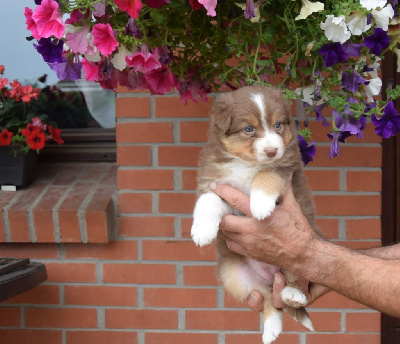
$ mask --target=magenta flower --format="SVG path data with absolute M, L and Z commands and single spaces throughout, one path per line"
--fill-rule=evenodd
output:
M 93 26 L 92 32 L 93 36 L 93 43 L 98 49 L 101 54 L 105 56 L 109 56 L 116 48 L 119 45 L 117 40 L 115 39 L 112 28 L 109 24 L 102 24 L 100 23 Z
M 25 8 L 24 15 L 26 19 L 26 21 L 27 29 L 31 31 L 33 37 L 38 40 L 41 38 L 37 30 L 37 26 L 35 22 L 32 18 L 33 11 L 30 8 L 26 7 Z
M 32 19 L 35 21 L 37 28 L 38 35 L 42 38 L 47 38 L 51 36 L 55 36 L 56 38 L 60 38 L 64 35 L 65 27 L 62 21 L 62 14 L 59 10 L 59 4 L 54 0 L 43 0 L 40 5 L 36 7 L 32 15 Z
M 142 0 L 114 0 L 115 4 L 123 11 L 128 13 L 133 19 L 135 19 L 139 17 L 140 11 L 143 5 L 141 1 Z
M 202 4 L 207 11 L 207 15 L 212 16 L 216 16 L 216 12 L 215 9 L 217 4 L 217 0 L 198 0 L 199 3 Z
M 145 79 L 149 86 L 150 90 L 153 94 L 164 94 L 169 91 L 176 86 L 176 81 L 174 76 L 168 67 L 164 65 L 160 68 L 150 71 L 145 74 Z
M 400 115 L 397 111 L 392 101 L 389 101 L 384 109 L 384 113 L 382 117 L 376 117 L 375 113 L 371 116 L 371 120 L 375 127 L 375 131 L 377 135 L 381 136 L 383 138 L 388 138 L 392 136 L 396 136 L 400 129 Z
M 66 34 L 66 41 L 71 49 L 73 53 L 80 53 L 85 54 L 87 53 L 90 46 L 88 35 L 90 32 L 90 27 L 87 23 L 86 25 L 82 27 L 78 30 L 74 32 Z
M 131 55 L 126 57 L 127 66 L 132 67 L 134 70 L 145 73 L 150 71 L 161 67 L 161 64 L 156 55 L 150 53 L 146 45 L 143 45 L 140 52 L 137 52 Z
M 83 58 L 82 61 L 82 66 L 85 76 L 86 80 L 91 81 L 98 81 L 98 73 L 99 75 L 98 65 L 94 63 L 90 62 L 85 58 Z

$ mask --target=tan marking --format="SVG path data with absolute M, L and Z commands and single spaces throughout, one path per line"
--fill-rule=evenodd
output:
M 277 172 L 270 170 L 259 171 L 255 177 L 252 185 L 252 189 L 262 190 L 269 195 L 280 195 L 283 193 L 285 185 L 285 181 Z

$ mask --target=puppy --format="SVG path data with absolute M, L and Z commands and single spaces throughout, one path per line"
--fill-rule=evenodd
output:
M 311 193 L 303 172 L 303 166 L 289 104 L 278 90 L 262 86 L 248 86 L 220 96 L 213 105 L 210 115 L 210 125 L 207 142 L 201 154 L 198 182 L 198 198 L 194 210 L 191 234 L 195 243 L 201 246 L 209 244 L 217 237 L 218 263 L 218 277 L 223 285 L 233 297 L 242 302 L 246 300 L 252 290 L 259 290 L 264 296 L 263 322 L 264 326 L 263 343 L 268 344 L 273 342 L 282 331 L 282 311 L 274 308 L 271 301 L 272 285 L 267 282 L 280 268 L 247 258 L 230 251 L 227 247 L 222 233 L 218 232 L 220 222 L 223 215 L 236 211 L 209 189 L 211 183 L 216 181 L 226 183 L 249 195 L 251 214 L 257 219 L 261 220 L 269 216 L 274 209 L 279 197 L 284 192 L 285 184 L 291 177 L 295 196 L 311 226 L 318 232 L 314 217 L 314 207 Z M 287 271 L 283 271 L 286 277 L 287 285 L 282 292 L 282 300 L 287 305 L 286 310 L 307 328 L 313 331 L 312 323 L 304 307 L 307 303 L 307 298 L 300 289 L 297 276 Z

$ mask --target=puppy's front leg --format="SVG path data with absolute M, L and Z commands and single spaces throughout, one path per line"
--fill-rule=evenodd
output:
M 265 170 L 259 172 L 255 177 L 253 181 L 250 196 L 250 209 L 252 214 L 254 218 L 261 220 L 271 215 L 272 212 L 275 208 L 278 198 L 282 193 L 284 189 L 285 184 L 285 180 L 277 173 L 273 171 L 269 170 Z
M 201 195 L 198 199 L 195 206 L 193 217 L 193 224 L 191 230 L 191 235 L 196 245 L 203 246 L 211 243 L 217 236 L 217 234 L 222 217 L 231 211 L 229 205 L 213 192 L 208 192 Z

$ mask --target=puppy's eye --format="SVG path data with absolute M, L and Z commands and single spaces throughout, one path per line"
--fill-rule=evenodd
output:
M 275 125 L 276 130 L 277 129 L 280 129 L 282 125 L 282 123 L 281 122 L 277 122 Z
M 248 133 L 253 133 L 255 129 L 254 128 L 253 126 L 249 125 L 250 126 L 246 126 L 244 129 L 245 132 Z

